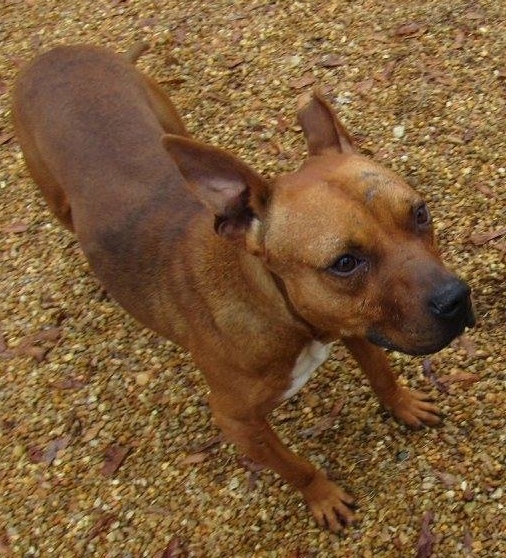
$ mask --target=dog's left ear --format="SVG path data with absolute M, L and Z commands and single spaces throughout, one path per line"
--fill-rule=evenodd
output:
M 320 90 L 315 90 L 308 99 L 308 95 L 304 95 L 299 99 L 297 116 L 298 122 L 302 128 L 305 135 L 308 146 L 309 155 L 317 155 L 329 148 L 337 149 L 340 153 L 350 153 L 355 152 L 352 139 L 349 133 L 339 120 L 335 112 Z
M 254 218 L 262 218 L 270 192 L 269 182 L 253 170 L 245 163 L 227 151 L 187 138 L 175 135 L 166 135 L 161 140 L 195 196 L 215 214 L 215 228 L 217 233 L 232 240 L 236 240 L 243 237 Z

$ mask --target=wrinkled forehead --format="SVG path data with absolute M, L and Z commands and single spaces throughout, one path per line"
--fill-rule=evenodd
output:
M 296 173 L 279 178 L 275 185 L 269 220 L 267 244 L 279 247 L 305 259 L 311 258 L 314 265 L 324 265 L 338 253 L 354 247 L 359 248 L 365 243 L 370 244 L 372 239 L 380 240 L 384 235 L 391 235 L 394 231 L 405 227 L 414 206 L 421 202 L 420 196 L 396 175 L 371 161 L 356 155 L 313 158 Z

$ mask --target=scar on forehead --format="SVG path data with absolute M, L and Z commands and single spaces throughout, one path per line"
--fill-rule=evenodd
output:
M 376 195 L 378 191 L 378 190 L 377 186 L 372 186 L 367 189 L 365 193 L 365 199 L 367 203 L 368 203 L 372 202 Z
M 374 179 L 378 177 L 378 173 L 376 171 L 370 170 L 366 170 L 368 171 L 362 171 L 360 176 L 363 180 L 367 180 Z
M 367 182 L 372 185 L 365 191 L 365 199 L 367 203 L 372 202 L 378 191 L 378 173 L 371 170 L 361 172 L 361 179 Z

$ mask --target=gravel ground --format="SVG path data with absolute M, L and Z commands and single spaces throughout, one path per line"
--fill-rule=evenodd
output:
M 0 339 L 0 556 L 47 557 L 310 557 L 502 557 L 506 555 L 505 418 L 506 398 L 505 297 L 505 156 L 506 21 L 503 2 L 482 0 L 376 2 L 372 1 L 164 0 L 150 1 L 3 0 L 0 12 L 0 191 L 1 322 Z M 198 137 L 236 152 L 267 175 L 296 167 L 306 148 L 295 122 L 296 96 L 317 84 L 324 88 L 364 151 L 407 177 L 429 200 L 444 258 L 472 285 L 479 319 L 476 329 L 428 360 L 391 355 L 405 383 L 433 392 L 446 416 L 443 427 L 410 432 L 382 412 L 356 367 L 337 343 L 332 357 L 298 395 L 274 414 L 274 425 L 291 446 L 330 471 L 360 501 L 359 522 L 339 537 L 316 529 L 299 496 L 268 471 L 260 472 L 220 439 L 208 412 L 205 383 L 188 355 L 133 322 L 99 287 L 71 235 L 61 229 L 47 210 L 26 171 L 10 122 L 9 95 L 13 79 L 24 61 L 58 43 L 90 42 L 125 51 L 137 38 L 149 41 L 151 49 L 138 64 L 169 89 L 189 128 Z

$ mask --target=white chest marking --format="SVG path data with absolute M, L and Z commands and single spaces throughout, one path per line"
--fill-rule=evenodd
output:
M 305 346 L 299 355 L 291 374 L 292 380 L 291 386 L 282 395 L 281 400 L 284 401 L 296 394 L 305 384 L 313 372 L 328 358 L 330 350 L 330 344 L 324 345 L 317 341 L 313 341 Z

